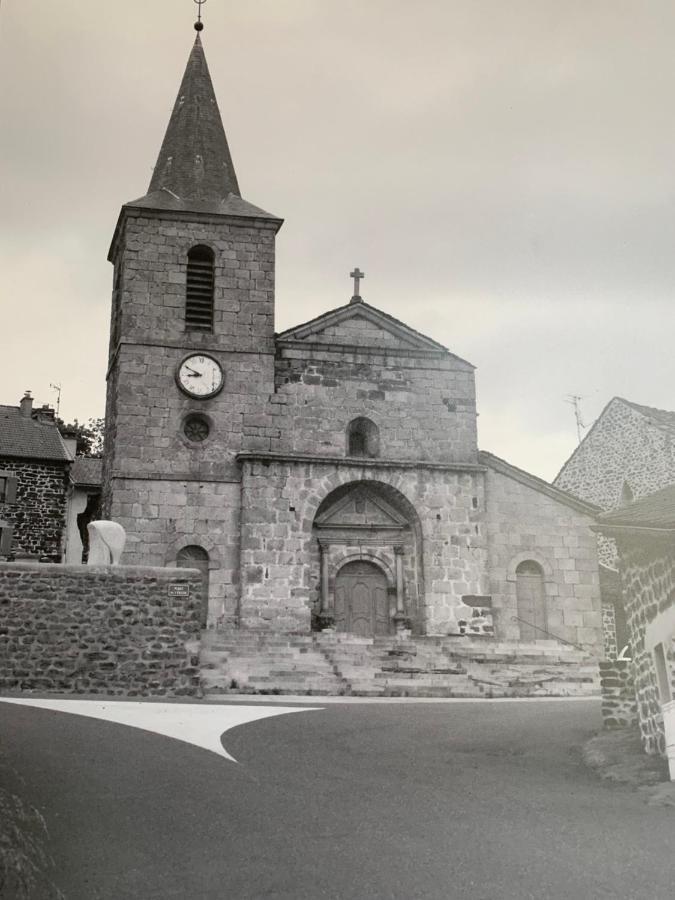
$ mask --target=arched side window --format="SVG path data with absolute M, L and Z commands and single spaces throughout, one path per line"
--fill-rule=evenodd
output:
M 186 330 L 194 331 L 211 332 L 213 328 L 214 296 L 214 254 L 210 247 L 198 245 L 188 250 L 185 314 L 185 324 Z
M 524 560 L 516 567 L 516 590 L 518 623 L 520 631 L 520 639 L 524 641 L 534 641 L 548 638 L 547 627 L 546 604 L 544 586 L 544 573 L 542 567 L 536 562 L 532 560 Z
M 203 591 L 201 623 L 204 628 L 207 622 L 209 587 L 209 556 L 207 551 L 201 547 L 196 545 L 189 545 L 179 550 L 176 559 L 176 565 L 179 567 L 194 568 L 199 569 L 202 576 Z
M 367 418 L 363 417 L 359 417 L 351 421 L 347 430 L 347 455 L 352 456 L 373 458 L 379 456 L 380 448 L 379 443 L 379 430 L 376 424 Z

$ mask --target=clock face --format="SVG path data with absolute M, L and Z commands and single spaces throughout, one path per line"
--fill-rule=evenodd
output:
M 220 391 L 224 383 L 223 371 L 219 363 L 211 356 L 204 354 L 192 354 L 184 359 L 179 365 L 176 376 L 178 385 L 185 393 L 192 397 L 204 399 L 214 396 Z

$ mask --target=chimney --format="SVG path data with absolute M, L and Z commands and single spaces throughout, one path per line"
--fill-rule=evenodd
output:
M 31 392 L 27 390 L 24 395 L 19 404 L 22 417 L 30 418 L 32 414 L 33 399 L 31 395 Z
M 37 411 L 37 420 L 42 424 L 49 424 L 55 422 L 55 410 L 47 404 L 43 404 Z

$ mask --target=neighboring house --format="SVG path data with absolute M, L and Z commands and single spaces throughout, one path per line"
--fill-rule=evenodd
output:
M 70 448 L 61 435 L 55 421 L 54 410 L 47 406 L 34 410 L 32 396 L 27 392 L 18 406 L 0 405 L 0 556 L 14 558 L 32 558 L 58 562 L 62 559 L 67 500 L 68 478 L 74 447 Z
M 93 520 L 99 518 L 102 471 L 102 458 L 77 457 L 73 462 L 69 475 L 69 481 L 64 558 L 65 563 L 78 563 L 86 561 L 88 550 L 88 538 L 87 525 Z
M 630 642 L 638 716 L 644 749 L 649 753 L 660 753 L 668 755 L 671 778 L 675 778 L 675 484 L 600 517 L 599 531 L 616 543 Z
M 283 220 L 242 199 L 201 43 L 197 36 L 147 194 L 122 206 L 109 254 L 114 270 L 107 394 L 103 513 L 123 525 L 129 535 L 123 561 L 129 564 L 198 566 L 209 588 L 208 623 L 299 633 L 333 624 L 337 630 L 372 637 L 410 628 L 415 635 L 478 634 L 508 641 L 563 639 L 598 653 L 601 642 L 599 587 L 593 524 L 596 507 L 477 449 L 474 367 L 437 342 L 361 299 L 357 268 L 352 301 L 275 335 L 274 240 Z
M 616 509 L 675 482 L 675 412 L 651 408 L 615 396 L 608 404 L 563 467 L 554 481 L 554 485 L 606 511 Z M 606 655 L 612 658 L 628 641 L 617 573 L 617 549 L 614 539 L 604 534 L 599 534 L 598 541 Z

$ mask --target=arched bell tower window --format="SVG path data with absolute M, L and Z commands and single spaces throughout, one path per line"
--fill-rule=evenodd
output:
M 203 245 L 198 245 L 188 250 L 186 289 L 185 322 L 186 330 L 194 331 L 211 332 L 213 328 L 214 282 L 214 254 L 210 247 Z
M 369 419 L 364 417 L 359 417 L 351 421 L 347 430 L 347 455 L 352 456 L 373 458 L 379 456 L 379 430 L 376 424 Z

